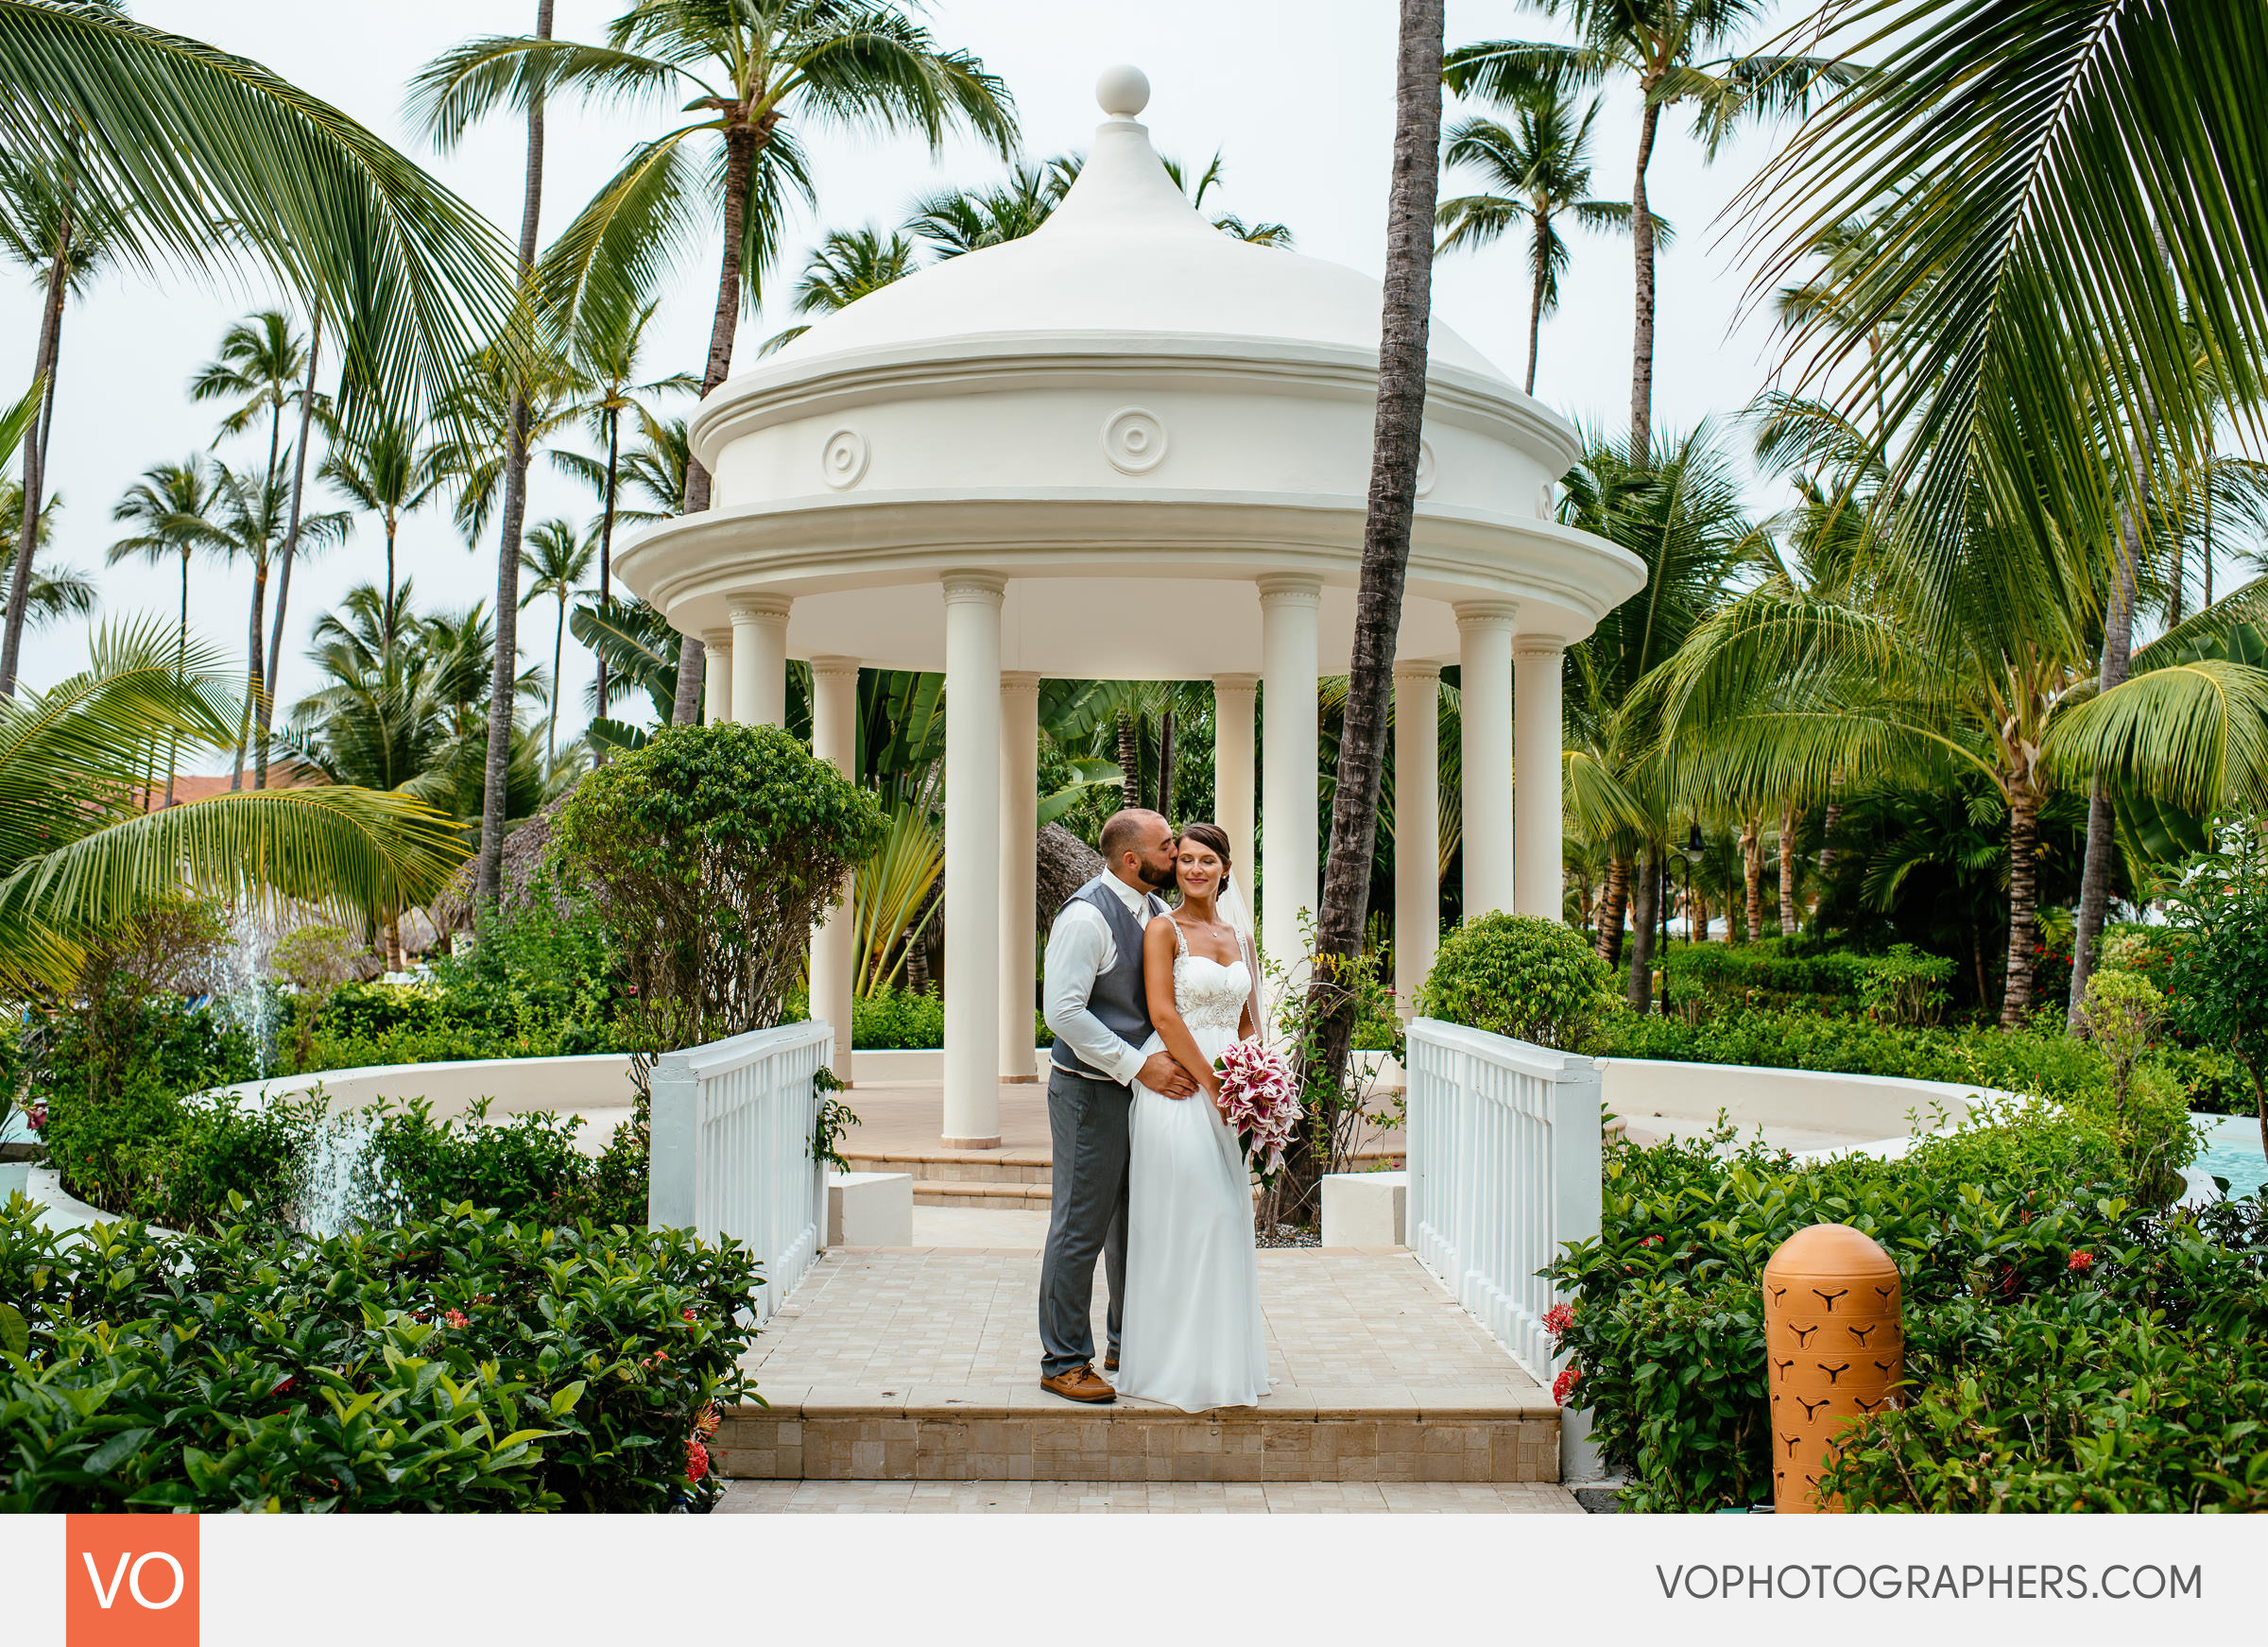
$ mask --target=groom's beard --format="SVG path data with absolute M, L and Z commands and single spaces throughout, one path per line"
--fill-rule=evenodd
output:
M 1143 865 L 1139 866 L 1138 873 L 1146 885 L 1156 890 L 1162 891 L 1170 888 L 1176 884 L 1177 872 L 1172 865 L 1160 869 Z

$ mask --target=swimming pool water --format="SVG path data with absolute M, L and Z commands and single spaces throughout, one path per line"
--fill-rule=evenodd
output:
M 2191 1119 L 2205 1130 L 2204 1144 L 2192 1167 L 2229 1181 L 2227 1194 L 2237 1198 L 2258 1192 L 2268 1178 L 2268 1158 L 2264 1158 L 2259 1121 L 2251 1116 L 2227 1116 L 2193 1113 Z

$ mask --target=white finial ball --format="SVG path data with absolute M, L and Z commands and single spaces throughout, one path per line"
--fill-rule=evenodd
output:
M 1143 111 L 1150 97 L 1150 85 L 1146 76 L 1141 69 L 1128 63 L 1107 68 L 1098 78 L 1096 89 L 1097 100 L 1105 112 L 1115 118 L 1133 119 Z

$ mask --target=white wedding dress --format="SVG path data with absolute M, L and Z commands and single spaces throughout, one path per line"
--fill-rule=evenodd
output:
M 1136 1083 L 1130 1121 L 1131 1151 L 1126 1271 L 1118 1392 L 1192 1412 L 1255 1404 L 1268 1389 L 1266 1345 L 1261 1306 L 1249 1173 L 1236 1136 L 1202 1090 L 1186 1099 L 1171 1099 Z M 1243 959 L 1228 965 L 1187 953 L 1185 946 L 1174 968 L 1175 1001 L 1200 1052 L 1210 1060 L 1237 1038 L 1240 1016 L 1252 995 L 1252 974 Z M 1154 1033 L 1142 1050 L 1146 1055 L 1163 1047 Z

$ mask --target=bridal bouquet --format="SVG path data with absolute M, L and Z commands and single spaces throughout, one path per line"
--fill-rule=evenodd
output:
M 1283 1057 L 1256 1040 L 1237 1040 L 1225 1049 L 1213 1065 L 1222 1079 L 1222 1103 L 1228 1124 L 1238 1133 L 1248 1158 L 1267 1161 L 1262 1170 L 1263 1178 L 1281 1170 L 1283 1151 L 1295 1136 L 1301 1111 L 1296 1082 Z

